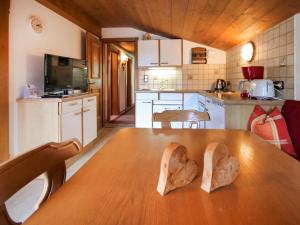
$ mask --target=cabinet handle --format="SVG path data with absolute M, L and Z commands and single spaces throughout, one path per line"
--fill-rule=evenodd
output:
M 90 102 L 95 100 L 94 99 L 89 99 L 86 101 Z
M 151 103 L 153 102 L 146 101 L 141 102 L 144 103 Z
M 81 115 L 81 112 L 76 112 L 78 113 L 74 113 L 74 117 L 75 116 Z
M 91 110 L 89 109 L 85 109 L 87 110 L 83 110 L 83 113 L 88 112 Z
M 166 62 L 162 62 L 159 64 L 166 64 L 164 65 L 170 64 Z
M 150 65 L 157 65 L 159 63 L 150 63 Z
M 77 102 L 72 102 L 74 103 L 70 103 L 69 106 L 74 106 L 78 104 Z

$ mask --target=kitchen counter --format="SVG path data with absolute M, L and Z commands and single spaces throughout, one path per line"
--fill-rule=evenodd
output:
M 197 93 L 204 96 L 220 102 L 221 103 L 225 105 L 257 105 L 255 104 L 262 105 L 278 105 L 282 106 L 284 104 L 284 100 L 278 99 L 280 100 L 262 100 L 246 99 L 241 97 L 239 92 L 223 93 L 211 93 L 201 90 L 178 89 L 166 89 L 162 90 L 156 89 L 149 89 L 145 90 L 137 90 L 136 93 Z

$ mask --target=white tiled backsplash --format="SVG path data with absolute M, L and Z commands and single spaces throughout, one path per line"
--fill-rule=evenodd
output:
M 138 89 L 157 89 L 161 88 L 176 89 L 184 89 L 203 90 L 212 89 L 214 86 L 214 82 L 218 79 L 226 79 L 226 64 L 188 64 L 183 66 L 180 68 L 170 68 L 162 69 L 164 68 L 150 69 L 139 69 Z M 144 75 L 148 75 L 149 82 L 147 83 L 144 82 Z
M 294 95 L 294 18 L 292 17 L 258 35 L 252 39 L 256 47 L 256 53 L 253 61 L 249 63 L 241 59 L 240 52 L 242 45 L 235 46 L 226 52 L 227 70 L 227 79 L 231 81 L 233 88 L 236 88 L 239 81 L 243 78 L 241 70 L 241 66 L 256 65 L 264 66 L 265 72 L 264 77 L 274 81 L 281 80 L 285 82 L 285 89 L 282 97 L 292 99 Z

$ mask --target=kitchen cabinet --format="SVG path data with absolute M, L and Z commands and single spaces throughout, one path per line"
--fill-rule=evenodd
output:
M 78 139 L 85 147 L 97 137 L 97 94 L 89 94 L 87 95 L 83 95 L 79 97 L 71 97 L 59 99 L 46 98 L 42 99 L 24 99 L 18 100 L 18 119 L 19 123 L 18 132 L 18 140 L 19 152 L 22 153 L 48 142 L 61 142 L 73 138 Z
M 61 141 L 64 141 L 74 138 L 78 139 L 82 144 L 82 114 L 81 109 L 76 111 L 67 113 L 62 115 L 61 118 Z
M 135 126 L 138 128 L 151 128 L 152 126 L 152 109 L 153 105 L 152 100 L 136 100 L 136 107 Z
M 141 40 L 139 41 L 138 42 L 138 66 L 141 67 L 148 67 L 159 66 L 159 40 Z
M 222 103 L 218 101 L 207 97 L 206 100 L 206 107 L 208 111 L 210 117 L 210 121 L 207 121 L 206 124 L 206 128 L 209 129 L 225 129 L 225 109 L 223 103 Z
M 160 66 L 181 66 L 182 64 L 182 40 L 180 39 L 167 39 L 165 40 L 160 40 Z
M 97 136 L 97 126 L 95 126 L 97 123 L 97 109 L 96 105 L 90 105 L 92 106 L 84 107 L 82 113 L 83 113 L 82 117 L 83 131 L 83 146 L 85 146 L 95 139 Z
M 197 93 L 184 93 L 184 103 L 183 101 L 184 106 L 184 110 L 196 110 L 202 112 L 205 110 L 205 107 L 202 106 L 199 101 L 200 95 Z M 201 128 L 205 128 L 205 121 L 201 122 L 200 121 L 199 127 Z M 184 128 L 190 128 L 190 123 L 188 122 L 184 122 Z
M 182 100 L 159 100 L 157 101 L 153 101 L 153 113 L 160 113 L 167 110 L 181 110 L 183 109 L 183 105 Z M 182 122 L 171 122 L 171 127 L 175 129 L 182 128 L 183 126 Z M 161 122 L 153 122 L 153 128 L 161 128 Z

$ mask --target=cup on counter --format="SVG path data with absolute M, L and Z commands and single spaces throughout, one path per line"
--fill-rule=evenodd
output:
M 244 98 L 249 98 L 249 94 L 247 90 L 242 90 L 240 94 L 241 97 Z

